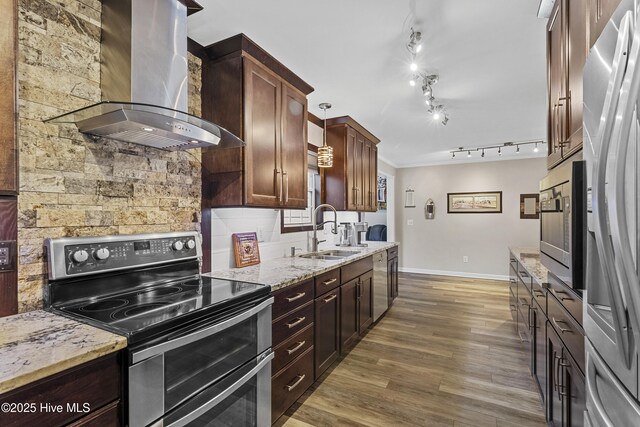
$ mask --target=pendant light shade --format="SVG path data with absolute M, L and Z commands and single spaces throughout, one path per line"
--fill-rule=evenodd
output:
M 323 145 L 318 148 L 317 156 L 318 162 L 318 167 L 320 168 L 333 167 L 333 148 L 326 145 L 326 137 L 327 129 L 326 123 L 327 109 L 331 108 L 331 103 L 322 103 L 318 105 L 320 109 L 324 110 L 324 120 Z

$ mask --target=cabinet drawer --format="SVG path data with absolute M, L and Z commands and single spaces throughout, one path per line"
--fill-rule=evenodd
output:
M 577 362 L 583 373 L 584 371 L 584 356 L 585 352 L 584 341 L 584 332 L 581 327 L 563 307 L 557 299 L 550 294 L 547 303 L 547 313 L 549 322 L 555 330 L 571 354 Z
M 285 340 L 273 349 L 274 353 L 274 358 L 272 362 L 272 373 L 276 373 L 313 345 L 314 341 L 314 327 L 310 323 L 307 327 Z
M 537 303 L 544 314 L 546 315 L 547 311 L 547 293 L 545 288 L 544 288 L 534 280 L 532 282 L 531 289 L 532 297 Z
M 314 382 L 313 373 L 313 349 L 311 348 L 298 357 L 293 363 L 283 370 L 277 373 L 272 379 L 272 423 L 276 421 L 307 389 Z
M 314 322 L 314 305 L 312 300 L 308 304 L 284 316 L 273 323 L 272 334 L 272 338 L 273 346 L 276 346 Z
M 274 298 L 273 311 L 273 319 L 277 319 L 291 311 L 313 300 L 314 297 L 313 292 L 313 279 L 310 279 L 299 284 L 290 286 L 273 294 Z
M 345 266 L 341 267 L 341 280 L 343 284 L 373 269 L 373 257 L 371 256 L 366 258 L 356 261 Z
M 518 263 L 517 264 L 517 273 L 520 278 L 526 286 L 530 289 L 531 287 L 532 278 L 523 266 L 522 264 Z
M 0 425 L 6 426 L 65 425 L 88 415 L 81 412 L 66 412 L 67 404 L 74 404 L 80 402 L 80 406 L 86 403 L 91 409 L 100 408 L 114 401 L 119 399 L 121 387 L 121 369 L 118 354 L 113 354 L 67 370 L 8 392 L 0 396 L 0 403 L 39 402 L 46 402 L 54 406 L 61 405 L 65 410 L 61 412 L 5 413 L 0 413 Z
M 555 297 L 564 307 L 578 324 L 582 326 L 583 313 L 582 300 L 572 291 L 568 289 L 565 285 L 558 282 L 550 275 L 548 277 L 549 281 L 548 288 L 549 296 Z
M 315 277 L 315 296 L 317 297 L 336 288 L 341 285 L 340 276 L 340 269 L 336 267 L 336 269 L 323 273 Z
M 518 309 L 523 312 L 526 322 L 527 328 L 529 325 L 528 318 L 528 314 L 531 303 L 532 298 L 529 290 L 522 281 L 523 280 L 518 279 L 518 292 L 516 296 L 517 300 Z
M 393 257 L 398 257 L 398 249 L 400 249 L 396 246 L 387 250 L 388 259 L 395 258 Z
M 513 277 L 509 279 L 509 287 L 512 294 L 516 297 L 517 297 L 518 293 L 517 289 L 518 287 L 518 281 L 517 277 Z

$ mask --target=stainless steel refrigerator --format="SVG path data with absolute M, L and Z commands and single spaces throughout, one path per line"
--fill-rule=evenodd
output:
M 587 400 L 584 421 L 587 426 L 640 426 L 638 347 L 640 340 L 640 287 L 638 254 L 640 250 L 640 185 L 640 123 L 639 119 L 640 111 L 640 2 L 636 0 L 623 0 L 589 54 L 584 70 L 584 156 L 587 163 L 587 221 L 588 225 L 584 324 L 586 335 L 586 376 Z

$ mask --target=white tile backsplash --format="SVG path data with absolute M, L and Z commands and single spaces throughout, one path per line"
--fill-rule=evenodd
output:
M 259 243 L 260 256 L 262 261 L 290 255 L 290 248 L 294 246 L 307 252 L 309 248 L 310 232 L 280 233 L 280 211 L 271 209 L 247 208 L 226 208 L 222 209 L 212 209 L 212 271 L 235 267 L 232 246 L 232 233 L 243 232 L 257 232 L 261 227 L 263 240 Z M 328 241 L 320 245 L 320 248 L 328 248 L 334 244 L 334 237 L 330 232 L 331 226 L 327 224 L 324 231 L 318 231 L 319 235 Z M 352 222 L 357 221 L 358 213 L 348 212 L 338 212 L 338 223 L 347 221 Z M 326 212 L 324 220 L 333 220 L 333 212 Z

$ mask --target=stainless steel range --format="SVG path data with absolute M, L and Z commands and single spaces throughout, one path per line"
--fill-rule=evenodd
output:
M 248 283 L 200 276 L 201 247 L 199 234 L 194 232 L 81 238 L 46 239 L 46 244 L 49 271 L 49 281 L 45 295 L 45 306 L 52 311 L 125 336 L 129 340 L 123 372 L 126 386 L 123 424 L 133 427 L 151 425 L 155 426 L 214 425 L 263 426 L 270 425 L 271 328 L 271 306 L 273 302 L 269 287 Z

